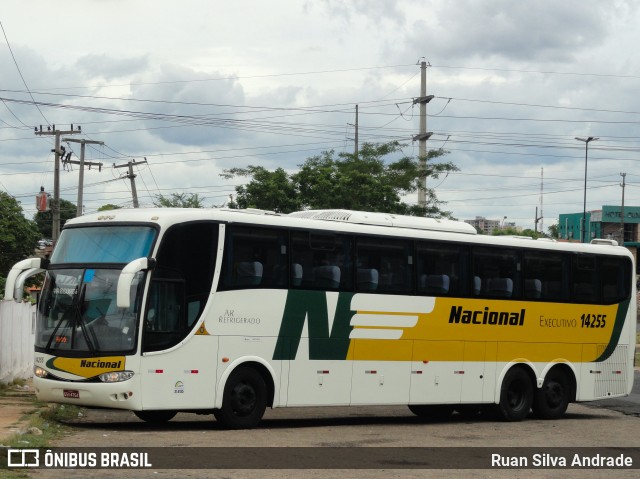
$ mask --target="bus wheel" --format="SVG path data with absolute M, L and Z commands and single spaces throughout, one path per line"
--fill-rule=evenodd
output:
M 438 418 L 445 418 L 451 415 L 454 409 L 452 405 L 448 405 L 410 405 L 408 406 L 411 412 L 417 416 L 423 418 L 437 419 Z
M 264 379 L 255 369 L 248 367 L 239 367 L 230 374 L 225 386 L 222 408 L 214 410 L 214 415 L 219 423 L 226 429 L 248 429 L 256 426 L 262 418 L 267 404 L 267 389 Z
M 167 422 L 174 418 L 178 411 L 166 410 L 144 410 L 142 411 L 133 411 L 136 416 L 140 419 L 146 422 L 151 423 L 158 424 Z
M 567 408 L 570 401 L 570 385 L 566 373 L 560 369 L 554 368 L 546 376 L 542 388 L 536 390 L 533 406 L 534 414 L 538 417 L 544 419 L 557 419 L 563 416 Z
M 500 400 L 498 407 L 501 417 L 507 421 L 521 421 L 527 416 L 531 408 L 533 400 L 533 387 L 532 382 L 525 370 L 520 367 L 513 367 L 507 373 L 504 378 L 501 387 Z

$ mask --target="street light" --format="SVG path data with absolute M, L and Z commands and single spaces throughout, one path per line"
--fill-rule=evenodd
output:
M 588 150 L 588 146 L 589 142 L 594 141 L 600 139 L 592 136 L 585 138 L 575 137 L 576 140 L 581 141 L 585 143 L 585 168 L 584 189 L 583 212 L 582 224 L 581 233 L 581 242 L 584 242 L 586 230 L 586 201 L 587 179 L 587 166 Z

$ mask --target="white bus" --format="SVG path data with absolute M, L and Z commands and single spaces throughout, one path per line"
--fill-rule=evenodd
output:
M 599 240 L 597 244 L 574 244 L 543 240 L 478 235 L 470 225 L 452 221 L 350 211 L 308 211 L 286 215 L 254 210 L 194 209 L 131 209 L 83 216 L 67 222 L 49 261 L 28 258 L 14 266 L 7 278 L 6 298 L 20 299 L 25 278 L 46 269 L 36 322 L 34 386 L 41 401 L 130 410 L 149 423 L 170 420 L 178 412 L 212 413 L 225 428 L 251 428 L 259 423 L 267 407 L 404 404 L 419 416 L 475 411 L 491 406 L 509 421 L 523 420 L 531 411 L 540 418 L 560 418 L 570 403 L 628 395 L 632 389 L 636 323 L 635 272 L 632 254 L 612 241 Z

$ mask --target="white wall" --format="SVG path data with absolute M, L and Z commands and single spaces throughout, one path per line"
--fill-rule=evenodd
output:
M 1 300 L 0 305 L 0 383 L 8 383 L 16 379 L 25 379 L 32 376 L 34 351 L 36 306 L 28 303 L 18 303 L 8 300 Z

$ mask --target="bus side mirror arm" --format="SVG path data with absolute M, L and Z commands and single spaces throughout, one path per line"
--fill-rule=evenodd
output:
M 130 295 L 130 289 L 134 278 L 137 273 L 144 270 L 151 270 L 155 267 L 156 261 L 152 258 L 139 258 L 127 264 L 123 269 L 119 277 L 117 287 L 117 298 L 116 296 L 117 307 L 122 308 L 129 308 L 131 304 Z
M 7 275 L 5 287 L 5 299 L 12 299 L 18 302 L 22 300 L 22 293 L 26 279 L 47 269 L 49 262 L 48 260 L 41 258 L 28 258 L 15 264 Z

